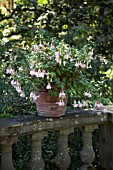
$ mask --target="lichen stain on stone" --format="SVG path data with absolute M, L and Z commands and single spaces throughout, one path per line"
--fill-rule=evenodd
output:
M 75 122 L 75 124 L 78 124 L 79 123 L 76 119 Z
M 105 118 L 101 118 L 101 121 L 105 120 L 103 119 Z

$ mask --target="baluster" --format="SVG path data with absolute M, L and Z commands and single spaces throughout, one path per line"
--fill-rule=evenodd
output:
M 45 167 L 44 162 L 42 156 L 42 140 L 47 133 L 45 132 L 39 132 L 41 133 L 36 133 L 32 134 L 32 147 L 31 156 L 31 160 L 29 166 L 29 170 L 44 170 L 44 165 Z
M 60 170 L 65 170 L 69 167 L 70 161 L 70 157 L 68 153 L 68 136 L 70 132 L 73 132 L 73 128 L 68 128 L 70 129 L 59 130 L 58 133 L 58 150 L 57 154 L 55 158 L 55 162 L 57 166 L 59 169 Z
M 79 169 L 82 170 L 93 169 L 92 162 L 94 161 L 95 155 L 94 150 L 93 152 L 92 141 L 92 134 L 93 130 L 97 128 L 97 126 L 95 125 L 88 125 L 84 127 L 83 128 L 83 149 L 80 153 L 81 160 L 83 161 L 84 165 L 84 166 Z
M 19 138 L 15 137 L 11 137 L 13 138 L 5 138 L 5 139 L 1 141 L 1 170 L 15 170 L 14 165 L 13 167 L 12 154 L 12 144 Z

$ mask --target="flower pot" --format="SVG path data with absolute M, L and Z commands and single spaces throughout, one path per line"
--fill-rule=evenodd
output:
M 64 101 L 64 105 L 62 106 L 60 106 L 58 105 L 59 101 L 59 97 L 53 96 L 49 94 L 45 89 L 45 91 L 43 90 L 38 90 L 40 91 L 36 92 L 36 94 L 38 97 L 35 102 L 36 104 L 36 110 L 39 116 L 44 117 L 60 117 L 64 115 L 65 113 L 67 102 L 67 95 L 66 98 L 62 101 Z

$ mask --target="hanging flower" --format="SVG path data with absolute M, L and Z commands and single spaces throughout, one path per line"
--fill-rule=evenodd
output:
M 46 89 L 51 89 L 51 84 L 49 82 L 48 85 L 47 84 Z
M 58 104 L 60 106 L 65 106 L 65 104 L 63 100 L 61 100 L 58 102 L 55 103 Z
M 26 92 L 22 91 L 21 90 L 20 97 L 24 97 L 23 98 L 25 97 L 25 93 Z
M 34 51 L 37 51 L 38 49 L 38 45 L 34 45 Z
M 40 97 L 38 94 L 38 96 L 34 93 L 36 92 L 31 92 L 30 94 L 30 98 L 34 100 L 32 101 L 34 101 L 38 100 L 36 99 Z
M 74 101 L 74 104 L 72 104 L 74 108 L 77 108 L 78 107 L 78 103 L 77 105 L 76 101 Z
M 6 70 L 6 74 L 10 74 L 13 75 L 14 73 L 14 69 L 10 68 L 7 68 Z
M 92 97 L 91 93 L 89 92 L 84 92 L 84 96 L 88 97 L 88 98 Z

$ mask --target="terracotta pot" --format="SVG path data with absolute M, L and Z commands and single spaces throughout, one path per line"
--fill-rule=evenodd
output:
M 36 95 L 39 96 L 35 102 L 36 104 L 36 110 L 39 116 L 40 115 L 42 117 L 60 117 L 64 115 L 65 113 L 67 102 L 67 97 L 68 99 L 67 95 L 65 99 L 64 100 L 64 104 L 65 102 L 64 106 L 60 106 L 56 103 L 59 102 L 59 97 L 53 96 L 49 94 L 48 93 L 45 89 L 45 92 L 44 90 L 40 90 L 36 92 Z

